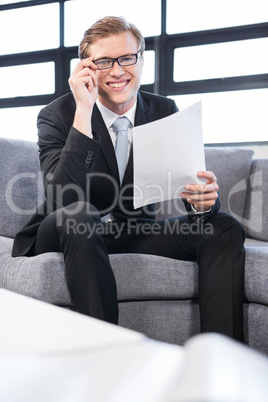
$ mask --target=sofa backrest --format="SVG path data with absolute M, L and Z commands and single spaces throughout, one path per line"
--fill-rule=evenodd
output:
M 221 210 L 230 214 L 235 215 L 242 223 L 243 219 L 249 176 L 252 162 L 253 151 L 245 149 L 227 147 L 223 148 L 217 147 L 205 147 L 205 151 L 206 169 L 211 171 L 216 175 L 219 186 L 219 192 L 221 204 Z M 185 213 L 185 209 L 181 199 L 180 202 L 169 201 L 164 203 L 165 207 L 164 209 L 160 203 L 159 206 L 159 211 L 158 218 L 165 218 L 169 216 L 178 216 Z
M 33 214 L 37 206 L 44 200 L 44 196 L 42 178 L 40 172 L 38 152 L 38 148 L 36 144 L 28 141 L 0 138 L 0 221 L 0 235 L 13 238 L 18 231 L 24 226 Z
M 268 202 L 267 204 L 268 196 L 268 158 L 263 159 L 256 159 L 252 161 L 250 175 L 250 179 L 248 184 L 246 201 L 243 221 L 243 225 L 247 236 L 255 239 L 268 242 Z
M 219 186 L 219 192 L 221 204 L 221 210 L 237 217 L 242 222 L 244 214 L 244 209 L 246 200 L 247 190 L 253 154 L 252 150 L 228 147 L 224 148 L 213 148 L 205 148 L 206 166 L 207 170 L 213 171 L 216 175 Z

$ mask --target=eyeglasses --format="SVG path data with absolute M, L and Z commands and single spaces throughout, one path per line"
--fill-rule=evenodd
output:
M 136 54 L 132 54 L 121 56 L 117 58 L 106 58 L 95 60 L 93 61 L 95 65 L 96 65 L 98 70 L 102 70 L 109 69 L 113 67 L 115 60 L 121 67 L 130 66 L 136 64 L 139 56 L 140 51 L 139 50 Z

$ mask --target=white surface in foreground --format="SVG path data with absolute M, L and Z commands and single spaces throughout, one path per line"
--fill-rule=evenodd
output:
M 223 336 L 215 334 L 205 334 L 194 337 L 183 347 L 152 341 L 140 334 L 38 301 L 0 289 L 0 318 L 1 322 L 0 339 L 0 401 L 9 402 L 180 402 L 267 402 L 268 388 L 268 361 L 267 357 Z

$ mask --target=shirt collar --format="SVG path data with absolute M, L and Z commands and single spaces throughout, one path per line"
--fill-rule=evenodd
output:
M 118 117 L 125 116 L 128 118 L 132 125 L 133 127 L 134 125 L 136 108 L 137 104 L 137 100 L 135 103 L 127 112 L 122 115 L 119 115 L 113 112 L 109 109 L 102 105 L 98 99 L 97 98 L 96 104 L 102 116 L 104 121 L 107 128 L 108 129 L 110 129 L 114 122 Z

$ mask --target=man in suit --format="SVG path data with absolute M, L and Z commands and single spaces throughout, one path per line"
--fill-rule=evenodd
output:
M 154 205 L 133 210 L 133 175 L 132 128 L 170 115 L 178 110 L 174 102 L 167 98 L 139 91 L 140 82 L 143 65 L 144 40 L 138 29 L 121 18 L 107 17 L 98 21 L 86 31 L 79 48 L 80 60 L 69 80 L 72 92 L 56 100 L 42 110 L 38 117 L 38 128 L 40 159 L 46 193 L 46 202 L 41 205 L 23 230 L 18 233 L 14 241 L 13 256 L 26 255 L 30 256 L 53 251 L 60 251 L 64 253 L 67 281 L 72 299 L 78 311 L 84 314 L 114 323 L 118 323 L 118 313 L 116 285 L 108 257 L 109 253 L 148 253 L 179 259 L 197 261 L 199 266 L 199 295 L 201 330 L 219 332 L 243 341 L 243 297 L 244 235 L 239 223 L 232 217 L 219 211 L 218 187 L 215 175 L 207 171 L 197 172 L 198 176 L 207 180 L 205 185 L 186 183 L 181 195 L 185 203 L 187 215 L 165 221 L 155 221 Z M 127 165 L 122 174 L 121 159 L 116 157 L 119 141 L 118 125 L 127 122 L 125 137 Z

